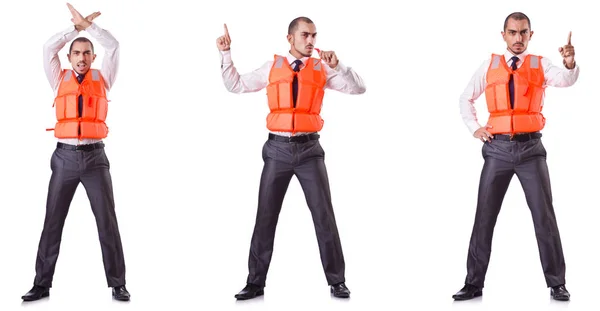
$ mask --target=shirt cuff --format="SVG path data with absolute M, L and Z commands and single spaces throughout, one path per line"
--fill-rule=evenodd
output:
M 575 63 L 575 65 L 573 69 L 569 69 L 565 67 L 565 68 L 570 75 L 574 75 L 579 73 L 579 67 L 577 63 Z
M 88 31 L 92 36 L 96 37 L 101 35 L 101 31 L 102 29 L 94 23 L 92 21 L 91 25 L 86 28 L 85 31 Z
M 348 70 L 348 69 L 342 62 L 338 61 L 338 63 L 336 67 L 331 69 L 338 72 L 339 72 L 343 74 L 347 72 Z
M 477 121 L 473 120 L 474 121 L 469 121 L 467 124 L 467 126 L 472 135 L 473 134 L 478 130 L 478 129 L 482 127 Z
M 78 36 L 79 32 L 76 30 L 74 25 L 71 25 L 71 26 L 63 31 L 63 36 L 67 39 L 65 40 L 70 41 L 74 39 Z
M 218 51 L 220 52 L 221 60 L 221 64 L 231 64 L 232 62 L 231 55 L 231 51 L 229 50 L 225 51 Z

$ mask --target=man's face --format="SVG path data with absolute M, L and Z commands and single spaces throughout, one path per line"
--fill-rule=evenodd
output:
M 522 53 L 527 49 L 528 43 L 532 36 L 534 32 L 529 29 L 529 25 L 527 19 L 518 20 L 510 18 L 507 22 L 506 30 L 502 32 L 503 39 L 507 43 L 507 47 L 513 54 L 518 55 Z
M 314 46 L 316 43 L 316 27 L 313 23 L 299 22 L 293 34 L 287 34 L 288 41 L 291 45 L 291 49 L 292 55 L 294 51 L 305 57 L 310 57 L 313 52 Z
M 70 52 L 67 56 L 73 68 L 77 73 L 82 74 L 86 74 L 94 60 L 95 60 L 96 56 L 92 51 L 92 45 L 88 42 L 74 42 L 72 48 Z

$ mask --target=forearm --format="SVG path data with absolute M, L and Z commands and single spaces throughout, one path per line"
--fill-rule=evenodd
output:
M 74 39 L 78 34 L 78 31 L 72 26 L 52 36 L 43 46 L 43 63 L 46 76 L 53 90 L 57 89 L 59 84 L 62 68 L 58 54 L 63 47 L 70 41 Z
M 346 66 L 342 63 L 338 62 L 337 66 L 333 69 L 328 66 L 328 72 L 330 75 L 327 82 L 326 87 L 343 93 L 350 94 L 362 94 L 366 91 L 366 87 L 362 78 L 351 68 Z
M 108 31 L 100 27 L 93 22 L 86 30 L 102 47 L 104 50 L 104 55 L 101 70 L 101 72 L 106 84 L 107 90 L 110 90 L 116 79 L 119 65 L 120 47 L 119 43 L 115 37 Z
M 268 70 L 268 65 L 266 64 L 250 73 L 240 75 L 232 61 L 230 51 L 220 51 L 221 59 L 221 70 L 223 82 L 227 91 L 234 93 L 244 93 L 260 91 L 266 87 L 268 83 L 268 77 L 265 73 L 265 69 Z

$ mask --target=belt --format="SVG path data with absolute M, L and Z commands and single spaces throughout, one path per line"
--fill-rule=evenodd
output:
M 525 142 L 533 139 L 537 139 L 542 137 L 542 134 L 539 132 L 534 132 L 530 133 L 526 133 L 510 135 L 508 134 L 495 134 L 493 135 L 493 139 L 495 139 L 505 141 L 512 141 Z
M 318 140 L 320 136 L 319 134 L 315 133 L 308 134 L 288 137 L 284 136 L 276 135 L 272 133 L 269 133 L 269 140 L 280 141 L 278 142 L 297 143 L 305 143 L 311 140 Z
M 58 142 L 57 144 L 57 148 L 74 151 L 91 151 L 97 149 L 101 149 L 105 146 L 103 142 L 98 142 L 93 144 L 75 145 L 63 144 L 65 143 Z

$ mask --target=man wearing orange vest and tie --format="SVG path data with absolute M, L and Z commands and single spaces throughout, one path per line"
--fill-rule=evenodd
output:
M 278 55 L 253 72 L 240 75 L 232 63 L 230 49 L 231 39 L 225 24 L 225 34 L 217 39 L 217 46 L 221 53 L 222 79 L 227 90 L 234 93 L 256 92 L 266 88 L 268 106 L 270 111 L 266 119 L 266 126 L 270 133 L 263 149 L 264 165 L 260 183 L 257 215 L 249 255 L 249 273 L 245 288 L 235 296 L 239 300 L 250 299 L 264 294 L 265 281 L 273 250 L 275 230 L 284 197 L 292 177 L 296 175 L 304 191 L 308 205 L 313 217 L 324 272 L 332 293 L 335 297 L 346 298 L 351 294 L 345 283 L 345 265 L 333 209 L 324 159 L 324 152 L 319 142 L 319 132 L 324 125 L 320 113 L 325 89 L 331 89 L 350 94 L 363 94 L 366 89 L 362 80 L 351 68 L 341 64 L 333 51 L 318 51 L 320 58 L 311 57 L 315 49 L 316 27 L 308 17 L 298 17 L 289 24 L 287 37 L 290 47 L 288 55 Z
M 568 87 L 574 84 L 578 77 L 579 69 L 574 60 L 574 48 L 571 44 L 570 32 L 567 45 L 560 48 L 564 68 L 554 65 L 546 58 L 528 53 L 527 46 L 533 34 L 529 18 L 524 13 L 514 12 L 506 18 L 502 35 L 507 47 L 505 54 L 493 54 L 476 72 L 460 98 L 460 109 L 464 121 L 474 137 L 484 142 L 483 149 L 484 165 L 481 173 L 476 214 L 468 252 L 467 273 L 464 287 L 452 297 L 456 300 L 465 300 L 481 296 L 490 257 L 493 231 L 502 203 L 512 177 L 516 174 L 523 188 L 533 219 L 540 257 L 547 286 L 551 288 L 550 293 L 554 300 L 570 300 L 570 295 L 565 286 L 565 264 L 559 232 L 553 206 L 545 149 L 541 141 L 545 120 L 542 111 L 545 86 Z M 477 120 L 474 102 L 484 92 L 490 116 L 486 125 L 482 127 Z
M 52 174 L 49 185 L 44 225 L 39 244 L 36 263 L 36 274 L 33 288 L 21 298 L 25 301 L 34 301 L 48 296 L 59 252 L 62 232 L 71 201 L 80 182 L 85 187 L 97 225 L 108 287 L 112 287 L 112 294 L 115 299 L 127 301 L 131 297 L 125 286 L 125 267 L 123 251 L 115 211 L 109 161 L 104 151 L 103 138 L 107 137 L 108 129 L 105 123 L 108 105 L 107 93 L 115 81 L 119 58 L 119 43 L 109 32 L 91 22 L 101 14 L 97 11 L 85 18 L 69 4 L 67 5 L 72 15 L 73 26 L 53 36 L 44 46 L 44 68 L 51 86 L 56 93 L 55 104 L 57 122 L 53 130 L 58 142 L 51 159 Z M 84 37 L 75 38 L 79 32 L 85 30 L 101 44 L 105 50 L 101 71 L 90 67 L 96 56 L 92 42 Z M 73 40 L 67 56 L 73 69 L 62 69 L 58 54 L 69 40 Z

